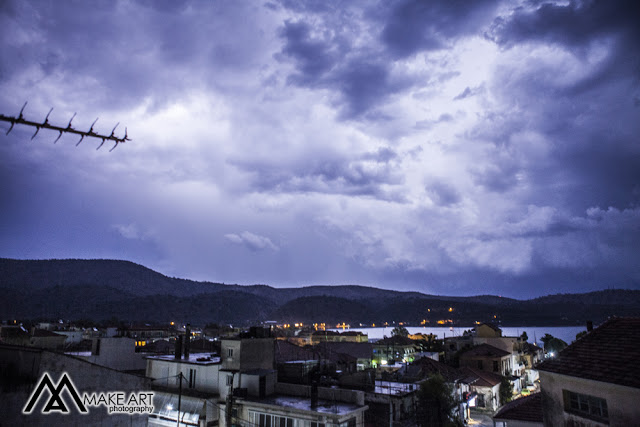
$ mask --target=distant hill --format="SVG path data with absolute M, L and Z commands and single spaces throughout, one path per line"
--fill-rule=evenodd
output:
M 422 294 L 418 292 L 402 292 L 363 286 L 311 286 L 296 288 L 275 288 L 264 285 L 245 286 L 195 281 L 168 277 L 145 267 L 128 261 L 108 260 L 26 260 L 0 259 L 0 319 L 50 319 L 54 318 L 102 320 L 116 318 L 121 320 L 154 322 L 189 321 L 195 325 L 212 322 L 241 324 L 265 320 L 296 322 L 333 322 L 364 323 L 401 321 L 417 324 L 423 320 L 436 324 L 438 320 L 451 320 L 460 325 L 470 325 L 477 321 L 495 321 L 507 326 L 584 324 L 586 320 L 601 321 L 610 316 L 640 316 L 640 290 L 609 290 L 578 294 L 551 295 L 525 301 L 489 295 L 461 297 Z

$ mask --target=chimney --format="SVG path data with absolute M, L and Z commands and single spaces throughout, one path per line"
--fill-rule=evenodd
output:
M 318 386 L 316 381 L 313 381 L 311 387 L 311 409 L 314 410 L 317 408 L 318 404 Z
M 587 320 L 587 332 L 591 332 L 593 329 L 593 322 L 589 320 L 588 322 Z
M 188 360 L 189 359 L 190 345 L 191 332 L 191 328 L 189 323 L 187 323 L 185 330 L 184 354 L 184 358 Z
M 181 359 L 182 349 L 182 343 L 183 339 L 182 335 L 178 335 L 176 338 L 175 349 L 175 359 Z

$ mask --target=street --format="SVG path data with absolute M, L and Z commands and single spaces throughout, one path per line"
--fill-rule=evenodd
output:
M 478 413 L 473 413 L 472 411 L 468 426 L 481 427 L 494 427 L 493 421 L 491 417 L 487 415 Z

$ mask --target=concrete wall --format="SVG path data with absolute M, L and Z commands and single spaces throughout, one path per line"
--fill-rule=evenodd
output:
M 478 403 L 476 403 L 476 407 L 480 409 L 484 409 L 494 411 L 496 411 L 501 404 L 499 401 L 499 384 L 492 387 L 487 386 L 485 387 L 475 386 L 471 385 L 471 390 L 475 391 L 479 395 L 483 395 L 484 399 L 485 407 L 478 406 Z M 477 398 L 476 402 L 479 402 Z
M 348 403 L 352 403 L 363 406 L 365 401 L 364 399 L 365 393 L 361 391 L 353 390 L 328 388 L 324 387 L 318 387 L 318 398 L 322 400 L 337 401 Z M 285 383 L 277 383 L 275 389 L 276 393 L 285 395 L 310 398 L 311 394 L 311 386 Z
M 240 360 L 241 340 L 237 339 L 222 339 L 221 342 L 221 357 L 222 365 L 223 369 L 234 370 L 240 370 Z
M 42 350 L 0 345 L 0 372 L 2 376 L 0 391 L 0 424 L 11 426 L 146 426 L 148 415 L 129 415 L 125 414 L 109 415 L 105 407 L 89 407 L 89 414 L 81 414 L 76 410 L 68 393 L 64 391 L 61 396 L 71 411 L 70 415 L 56 412 L 41 413 L 50 395 L 45 391 L 30 414 L 22 414 L 22 410 L 27 403 L 38 382 L 45 372 L 49 374 L 53 382 L 57 383 L 63 373 L 67 373 L 80 395 L 113 391 L 119 391 L 124 393 L 151 391 L 151 385 L 147 379 L 95 365 L 74 357 Z M 14 372 L 18 375 L 7 379 L 7 373 Z
M 497 357 L 491 358 L 483 356 L 474 356 L 463 353 L 460 357 L 459 363 L 461 367 L 467 367 L 493 373 L 500 375 L 511 375 L 512 370 L 511 361 L 511 356 L 509 355 L 499 358 Z M 495 360 L 498 364 L 498 372 L 494 371 L 493 366 Z M 482 360 L 482 368 L 479 367 L 478 362 Z
M 99 365 L 122 371 L 131 370 L 142 370 L 146 368 L 146 362 L 144 355 L 135 352 L 135 340 L 128 338 L 94 338 L 92 345 L 92 354 L 89 356 L 78 356 L 84 358 L 88 361 Z
M 277 371 L 271 371 L 267 373 L 257 374 L 238 374 L 240 377 L 240 387 L 247 388 L 248 395 L 251 396 L 258 397 L 260 393 L 260 377 L 265 377 L 265 396 L 269 396 L 275 393 L 275 385 L 277 381 Z
M 79 343 L 82 341 L 83 337 L 83 331 L 55 331 L 57 334 L 64 335 L 67 337 L 64 344 L 66 345 L 74 343 Z
M 181 372 L 184 377 L 182 384 L 183 389 L 189 388 L 190 370 L 194 370 L 196 377 L 194 390 L 212 393 L 219 393 L 220 370 L 220 364 L 215 364 L 203 365 L 171 360 L 163 360 L 148 358 L 147 363 L 146 377 L 158 379 L 152 383 L 155 385 L 177 389 L 179 388 L 179 382 L 177 375 Z
M 367 407 L 363 407 L 359 410 L 346 414 L 336 414 L 325 412 L 319 412 L 300 409 L 294 407 L 273 405 L 260 402 L 238 401 L 235 406 L 238 411 L 238 417 L 247 421 L 246 425 L 253 421 L 252 425 L 257 425 L 256 421 L 252 420 L 249 412 L 252 411 L 274 416 L 280 416 L 294 419 L 293 427 L 309 427 L 311 422 L 323 423 L 328 426 L 337 426 L 351 418 L 355 418 L 356 427 L 364 425 L 364 413 Z M 223 411 L 221 409 L 220 423 L 220 427 L 225 427 L 227 426 Z
M 608 425 L 590 419 L 566 412 L 564 406 L 563 389 L 573 392 L 605 399 L 607 403 L 610 427 L 638 425 L 640 418 L 640 389 L 622 386 L 563 375 L 540 371 L 544 420 L 544 426 L 550 426 L 565 425 L 570 422 L 583 426 L 604 426 Z
M 268 370 L 275 369 L 275 340 L 272 338 L 257 338 L 253 339 L 244 339 L 241 341 L 240 358 L 240 368 L 244 371 L 258 369 L 266 369 Z
M 494 420 L 494 426 L 497 427 L 542 427 L 543 425 L 542 423 L 513 420 L 504 421 L 502 420 Z
M 247 338 L 243 339 L 221 339 L 221 352 L 222 368 L 228 370 L 241 370 L 245 371 L 259 369 L 275 369 L 275 340 L 272 338 Z

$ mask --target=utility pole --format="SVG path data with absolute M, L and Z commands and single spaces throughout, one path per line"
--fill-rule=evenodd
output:
M 235 373 L 235 371 L 232 371 L 232 376 L 229 393 L 228 393 L 227 397 L 226 408 L 226 427 L 231 427 L 232 425 L 232 421 L 233 403 L 234 405 L 233 398 L 233 388 Z
M 180 427 L 180 419 L 181 403 L 182 385 L 182 381 L 184 377 L 181 371 L 178 375 L 179 381 L 179 397 L 178 406 L 177 423 L 177 427 Z

